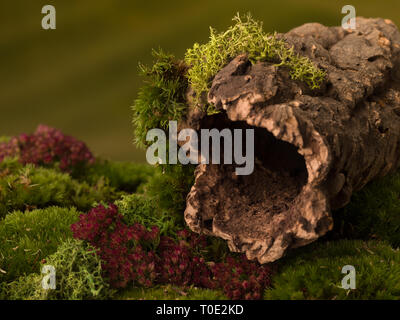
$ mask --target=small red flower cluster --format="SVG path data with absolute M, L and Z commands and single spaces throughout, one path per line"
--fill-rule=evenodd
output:
M 103 269 L 114 287 L 124 287 L 129 284 L 139 285 L 149 287 L 156 284 L 193 285 L 200 287 L 212 289 L 222 289 L 227 296 L 232 299 L 260 299 L 263 291 L 270 283 L 270 268 L 248 260 L 244 256 L 240 259 L 229 257 L 223 262 L 216 263 L 206 262 L 202 254 L 206 249 L 207 243 L 207 238 L 185 230 L 178 232 L 176 240 L 159 234 L 159 229 L 155 226 L 148 230 L 142 225 L 127 226 L 123 221 L 115 205 L 111 205 L 107 208 L 101 205 L 80 216 L 80 220 L 71 226 L 75 238 L 86 240 L 96 247 L 103 262 Z
M 157 227 L 153 227 L 151 231 L 139 224 L 132 226 L 128 226 L 122 222 L 122 215 L 118 213 L 116 205 L 111 205 L 107 209 L 103 205 L 99 205 L 88 213 L 81 215 L 79 221 L 72 225 L 73 236 L 78 239 L 87 240 L 90 244 L 99 249 L 98 253 L 103 262 L 103 268 L 112 285 L 117 288 L 125 287 L 129 283 L 133 282 L 146 287 L 150 287 L 154 282 L 156 278 L 155 266 L 156 262 L 155 252 L 151 249 L 157 246 L 159 235 L 159 231 Z
M 157 271 L 159 275 L 159 281 L 162 283 L 169 283 L 177 285 L 193 285 L 201 287 L 210 288 L 213 286 L 211 279 L 212 274 L 205 261 L 196 251 L 206 248 L 207 242 L 205 236 L 199 236 L 186 230 L 178 231 L 178 242 L 169 237 L 162 236 L 158 250 L 160 261 L 161 262 L 158 266 Z
M 253 300 L 261 299 L 264 289 L 270 285 L 270 276 L 271 270 L 266 266 L 262 266 L 250 261 L 243 255 L 239 260 L 235 259 L 231 257 L 227 257 L 225 262 L 216 264 L 212 266 L 212 272 L 217 283 L 217 287 L 222 288 L 227 297 L 234 300 L 238 299 Z
M 31 135 L 23 134 L 12 138 L 6 143 L 0 144 L 0 161 L 9 156 L 18 156 L 22 164 L 32 163 L 38 165 L 44 165 L 59 161 L 60 170 L 68 171 L 80 163 L 90 163 L 94 162 L 94 157 L 83 141 L 78 140 L 70 136 L 66 136 L 59 130 L 43 125 L 39 125 L 35 132 Z

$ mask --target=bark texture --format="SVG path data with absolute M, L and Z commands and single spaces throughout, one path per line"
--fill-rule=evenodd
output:
M 266 62 L 260 62 L 252 65 L 244 54 L 235 58 L 214 77 L 207 101 L 213 104 L 222 112 L 218 115 L 208 116 L 198 109 L 192 108 L 185 120 L 180 123 L 180 127 L 203 128 L 255 128 L 255 171 L 250 176 L 235 176 L 233 165 L 198 165 L 195 174 L 195 182 L 187 198 L 185 220 L 193 231 L 217 236 L 227 240 L 231 251 L 245 252 L 249 259 L 257 259 L 262 264 L 281 258 L 288 249 L 305 245 L 317 239 L 332 228 L 331 210 L 345 206 L 350 200 L 352 193 L 362 188 L 372 179 L 383 176 L 397 169 L 400 164 L 400 33 L 391 20 L 357 18 L 357 30 L 348 31 L 338 27 L 327 27 L 317 23 L 306 24 L 281 35 L 299 53 L 308 56 L 315 64 L 327 72 L 326 80 L 321 89 L 312 91 L 303 82 L 290 80 L 289 71 Z M 192 93 L 188 92 L 188 101 Z

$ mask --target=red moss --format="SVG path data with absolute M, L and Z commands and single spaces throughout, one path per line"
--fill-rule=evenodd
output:
M 159 229 L 154 226 L 149 230 L 141 224 L 131 226 L 125 225 L 115 205 L 111 205 L 107 208 L 101 205 L 86 213 L 81 215 L 79 221 L 71 226 L 75 238 L 86 240 L 98 249 L 98 253 L 103 261 L 103 270 L 114 287 L 121 288 L 130 284 L 148 287 L 158 284 L 171 284 L 183 286 L 194 285 L 200 287 L 212 289 L 222 289 L 227 296 L 232 299 L 260 299 L 264 290 L 270 283 L 270 268 L 248 260 L 243 256 L 239 258 L 228 256 L 225 261 L 220 263 L 206 262 L 202 254 L 207 246 L 207 239 L 203 236 L 184 230 L 178 232 L 176 240 L 165 236 L 160 237 Z
M 84 142 L 78 140 L 70 136 L 65 135 L 59 130 L 43 125 L 39 125 L 35 132 L 31 135 L 23 134 L 12 138 L 9 142 L 0 144 L 0 162 L 6 157 L 19 157 L 20 162 L 24 164 L 31 163 L 37 165 L 47 165 L 52 163 L 59 162 L 60 169 L 64 171 L 70 171 L 73 167 L 83 163 L 90 163 L 94 162 L 94 157 Z

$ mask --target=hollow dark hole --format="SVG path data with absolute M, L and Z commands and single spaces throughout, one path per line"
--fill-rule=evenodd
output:
M 287 142 L 277 139 L 274 135 L 264 128 L 256 127 L 248 125 L 245 121 L 230 121 L 224 113 L 207 117 L 201 124 L 201 129 L 211 129 L 215 128 L 220 131 L 226 128 L 231 129 L 254 129 L 254 154 L 257 162 L 261 162 L 263 167 L 276 172 L 282 172 L 285 176 L 289 176 L 296 179 L 299 185 L 303 186 L 307 181 L 308 176 L 304 157 L 298 153 L 298 148 Z M 242 134 L 242 152 L 245 156 L 246 148 L 246 135 L 244 131 Z M 224 151 L 224 139 L 221 137 L 221 146 L 219 151 L 222 159 Z M 210 140 L 210 157 L 211 155 L 211 138 Z M 198 144 L 201 145 L 201 140 Z M 233 147 L 232 152 L 233 155 Z
M 203 219 L 203 224 L 204 228 L 210 231 L 212 231 L 212 219 L 205 219 L 204 221 Z
M 250 126 L 244 121 L 233 122 L 227 119 L 226 114 L 219 114 L 205 118 L 200 127 L 204 129 L 210 129 L 214 128 L 221 130 L 226 128 L 233 129 L 254 129 L 254 148 L 255 162 L 253 174 L 236 176 L 234 169 L 243 165 L 236 165 L 234 157 L 232 166 L 221 164 L 214 174 L 221 176 L 217 199 L 230 199 L 219 204 L 218 212 L 220 217 L 229 220 L 229 229 L 239 228 L 245 233 L 263 232 L 272 215 L 285 213 L 289 214 L 296 202 L 296 198 L 300 193 L 302 188 L 307 182 L 308 175 L 304 157 L 299 154 L 297 149 L 294 145 L 278 139 L 274 135 L 263 128 Z M 246 231 L 249 219 L 258 221 L 258 223 L 250 223 L 253 229 Z M 245 142 L 245 132 L 242 133 L 243 142 L 242 153 L 246 155 Z M 220 155 L 222 155 L 224 150 L 221 137 Z M 254 226 L 259 229 L 254 231 Z
M 377 55 L 370 57 L 367 59 L 369 62 L 373 62 L 377 60 L 379 57 L 380 56 Z

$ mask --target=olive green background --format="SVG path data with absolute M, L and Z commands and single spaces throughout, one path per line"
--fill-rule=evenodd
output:
M 155 1 L 99 0 L 95 1 L 73 0 L 44 1 L 32 0 L 1 0 L 0 8 L 0 135 L 13 135 L 23 132 L 32 132 L 40 122 L 56 127 L 85 141 L 96 154 L 110 159 L 144 161 L 144 151 L 135 149 L 132 142 L 131 106 L 141 82 L 138 76 L 138 62 L 151 63 L 151 49 L 161 47 L 179 58 L 183 57 L 186 48 L 191 47 L 194 42 L 207 42 L 210 25 L 222 31 L 227 28 L 236 12 L 251 12 L 256 19 L 263 21 L 265 31 L 285 32 L 292 28 L 307 22 L 318 22 L 329 25 L 340 25 L 343 15 L 340 8 L 348 3 L 356 7 L 357 15 L 368 17 L 382 17 L 391 19 L 400 27 L 400 0 L 368 1 L 285 0 L 275 1 L 230 0 L 194 1 Z M 57 30 L 42 30 L 41 25 L 42 16 L 41 9 L 47 3 L 56 7 Z

